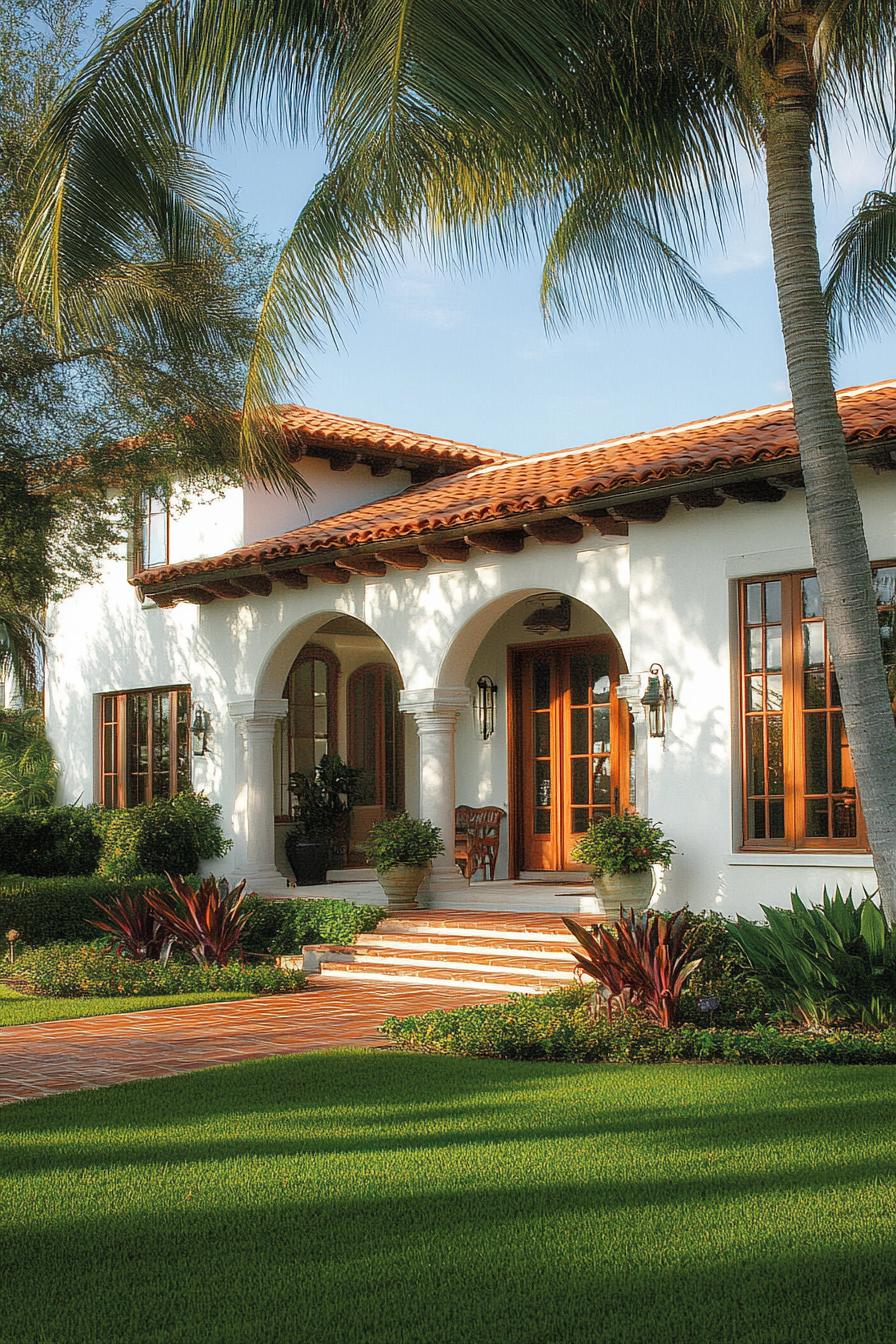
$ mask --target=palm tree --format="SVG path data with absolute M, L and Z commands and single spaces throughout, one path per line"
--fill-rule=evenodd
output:
M 357 0 L 299 5 L 272 0 L 156 0 L 112 34 L 60 101 L 44 135 L 37 200 L 23 252 L 20 279 L 48 324 L 78 324 L 89 279 L 127 262 L 140 231 L 177 248 L 174 262 L 190 261 L 190 228 L 161 240 L 146 202 L 162 191 L 197 228 L 215 218 L 188 145 L 201 134 L 237 122 L 296 136 L 320 127 L 332 164 L 287 241 L 264 302 L 247 385 L 243 432 L 249 465 L 279 379 L 303 372 L 306 345 L 337 325 L 341 307 L 400 257 L 403 240 L 423 241 L 440 257 L 476 262 L 524 246 L 539 247 L 546 257 L 542 301 L 557 321 L 624 303 L 710 312 L 714 303 L 681 255 L 719 227 L 737 201 L 737 152 L 765 168 L 776 285 L 804 479 L 811 541 L 844 714 L 883 900 L 896 916 L 896 733 L 883 671 L 868 553 L 836 401 L 816 233 L 811 172 L 814 158 L 824 163 L 829 122 L 851 101 L 864 131 L 892 137 L 889 88 L 896 30 L 896 0 L 514 0 L 503 5 Z
M 27 696 L 38 689 L 43 663 L 45 634 L 39 621 L 29 613 L 7 601 L 0 599 L 0 677 L 4 680 L 11 679 L 20 694 Z

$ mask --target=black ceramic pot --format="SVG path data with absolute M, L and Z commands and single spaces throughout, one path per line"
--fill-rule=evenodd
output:
M 301 836 L 290 834 L 285 839 L 285 851 L 295 876 L 297 885 L 302 886 L 325 883 L 327 870 L 330 865 L 330 846 L 326 843 L 307 839 Z

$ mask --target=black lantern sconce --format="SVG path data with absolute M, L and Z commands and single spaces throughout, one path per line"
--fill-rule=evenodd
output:
M 207 748 L 207 739 L 209 724 L 209 716 L 200 703 L 195 706 L 191 727 L 192 745 L 192 756 L 205 756 Z
M 650 665 L 647 687 L 641 699 L 641 703 L 644 708 L 648 726 L 648 733 L 651 738 L 665 738 L 667 710 L 674 701 L 673 685 L 660 662 Z
M 497 685 L 491 677 L 485 675 L 478 678 L 477 683 L 477 707 L 480 735 L 484 741 L 488 741 L 495 731 L 495 718 L 498 689 Z

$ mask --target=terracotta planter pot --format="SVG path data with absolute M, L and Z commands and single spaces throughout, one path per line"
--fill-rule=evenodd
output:
M 653 870 L 649 869 L 643 872 L 594 875 L 594 886 L 600 914 L 616 920 L 631 910 L 640 913 L 647 909 L 653 894 L 654 882 Z
M 405 910 L 417 908 L 417 893 L 428 871 L 428 866 L 414 866 L 399 864 L 384 871 L 377 871 L 377 876 L 387 898 L 389 910 Z

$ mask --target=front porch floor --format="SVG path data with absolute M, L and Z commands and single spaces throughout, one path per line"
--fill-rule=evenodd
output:
M 546 915 L 574 914 L 595 915 L 597 910 L 593 884 L 587 880 L 580 883 L 563 879 L 526 879 L 467 882 L 459 875 L 456 881 L 442 882 L 434 892 L 421 892 L 420 903 L 425 910 L 482 912 L 489 917 L 496 913 L 538 913 Z M 290 887 L 260 894 L 282 898 L 343 899 L 356 904 L 387 905 L 380 883 L 373 879 L 352 878 L 308 886 Z

